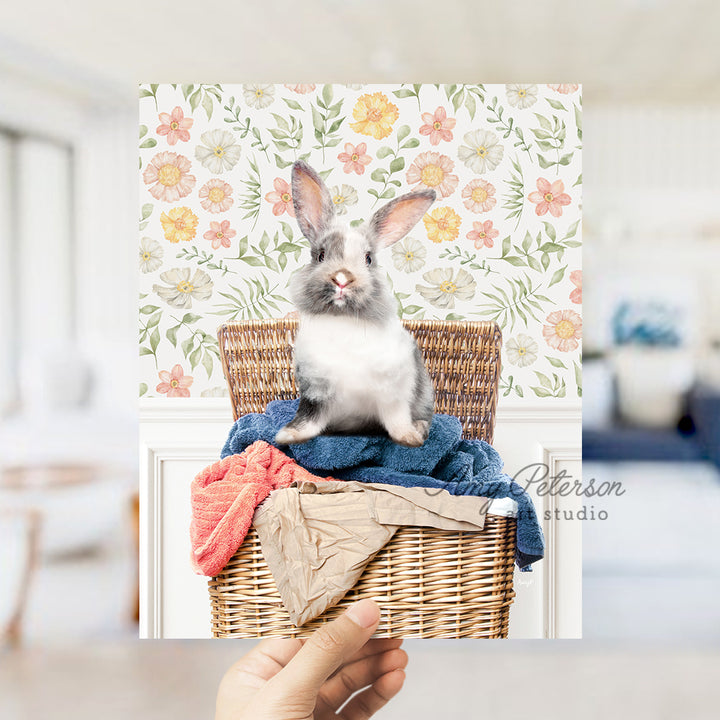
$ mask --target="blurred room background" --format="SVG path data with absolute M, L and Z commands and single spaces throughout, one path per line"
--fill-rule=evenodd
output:
M 714 30 L 720 27 L 720 5 L 709 0 L 618 0 L 584 6 L 564 0 L 494 4 L 449 0 L 440 7 L 407 1 L 319 0 L 299 6 L 286 0 L 226 6 L 219 13 L 190 2 L 127 1 L 121 4 L 43 1 L 3 6 L 0 15 L 0 345 L 0 628 L 17 647 L 1 660 L 8 672 L 0 673 L 0 716 L 33 718 L 73 697 L 72 683 L 59 680 L 45 699 L 32 681 L 53 665 L 96 679 L 98 702 L 108 682 L 93 660 L 141 690 L 117 706 L 118 718 L 155 702 L 175 718 L 197 716 L 191 702 L 166 703 L 144 679 L 156 667 L 208 659 L 198 698 L 210 698 L 220 667 L 248 646 L 238 642 L 218 655 L 208 642 L 174 654 L 137 648 L 134 609 L 137 580 L 133 500 L 137 484 L 135 275 L 137 271 L 137 83 L 322 80 L 341 82 L 582 82 L 584 104 L 584 418 L 585 478 L 622 481 L 624 496 L 586 500 L 609 519 L 584 522 L 584 636 L 596 640 L 660 639 L 695 647 L 720 639 L 720 561 L 715 550 L 720 540 L 720 284 L 715 279 L 720 257 L 720 57 Z M 406 691 L 382 717 L 407 717 L 421 688 L 434 678 L 433 665 L 482 671 L 482 656 L 472 658 L 453 643 L 409 644 L 419 663 Z M 693 678 L 697 701 L 713 686 L 702 682 L 703 655 L 674 665 L 670 676 Z M 631 666 L 653 668 L 673 651 L 636 652 Z M 600 682 L 607 693 L 618 687 L 632 700 L 634 690 L 608 671 Z M 448 717 L 467 717 L 439 694 L 435 705 Z M 636 717 L 657 717 L 652 704 L 628 703 Z M 517 674 L 507 650 L 497 666 L 507 678 Z M 561 659 L 544 665 L 563 673 Z M 551 649 L 534 649 L 538 663 Z M 57 646 L 54 656 L 33 650 Z M 539 667 L 528 659 L 528 675 Z

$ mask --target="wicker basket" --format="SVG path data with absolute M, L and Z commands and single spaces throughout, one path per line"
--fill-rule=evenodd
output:
M 515 519 L 488 514 L 482 532 L 450 532 L 432 528 L 402 527 L 367 566 L 359 582 L 335 607 L 298 629 L 290 621 L 263 555 L 255 529 L 251 529 L 243 544 L 221 573 L 209 582 L 212 612 L 212 630 L 214 637 L 304 637 L 358 599 L 371 596 L 383 609 L 377 636 L 453 638 L 461 637 L 494 638 L 507 636 L 509 608 L 515 594 L 512 587 L 515 551 Z M 405 326 L 416 338 L 436 390 L 435 411 L 455 415 L 462 421 L 464 436 L 492 441 L 499 379 L 501 335 L 496 323 L 476 322 L 406 321 Z M 222 325 L 218 332 L 222 363 L 229 387 L 235 419 L 248 412 L 263 412 L 270 400 L 297 397 L 292 369 L 292 344 L 297 327 L 295 320 L 262 320 Z

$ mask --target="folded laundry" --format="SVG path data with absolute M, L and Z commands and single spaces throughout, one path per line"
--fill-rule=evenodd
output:
M 424 488 L 407 488 L 393 485 L 329 480 L 318 484 L 310 481 L 292 483 L 289 487 L 273 491 L 255 513 L 253 524 L 259 535 L 264 556 L 292 622 L 298 627 L 313 619 L 338 602 L 356 584 L 368 563 L 392 537 L 400 526 L 407 525 L 445 529 L 478 531 L 482 529 L 489 503 L 484 497 L 456 497 L 443 490 L 430 494 Z
M 531 570 L 530 565 L 544 556 L 544 539 L 531 498 L 523 488 L 502 472 L 503 462 L 495 449 L 485 441 L 461 438 L 462 429 L 459 420 L 452 416 L 436 414 L 433 419 L 428 439 L 423 446 L 416 448 L 403 447 L 384 436 L 358 436 L 322 435 L 304 444 L 283 446 L 283 451 L 304 468 L 322 475 L 331 475 L 337 479 L 415 487 L 443 489 L 453 495 L 478 496 L 489 498 L 512 498 L 518 505 L 516 561 L 521 570 Z M 295 416 L 298 400 L 269 402 L 265 414 L 246 414 L 234 423 L 222 451 L 223 458 L 239 453 L 259 439 L 272 444 L 277 431 Z
M 258 441 L 252 444 L 241 454 L 230 456 L 208 467 L 198 474 L 191 484 L 192 519 L 190 528 L 193 567 L 197 573 L 212 576 L 218 574 L 241 545 L 250 526 L 256 507 L 275 489 L 285 487 L 296 481 L 307 481 L 322 482 L 324 478 L 316 476 L 301 467 L 281 451 L 267 443 Z

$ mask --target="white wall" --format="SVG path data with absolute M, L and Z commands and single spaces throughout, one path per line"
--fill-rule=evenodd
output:
M 210 604 L 206 579 L 193 574 L 190 563 L 190 483 L 197 472 L 217 459 L 232 422 L 227 400 L 185 400 L 141 399 L 141 458 L 140 462 L 141 522 L 141 638 L 210 638 Z M 556 509 L 577 511 L 582 504 L 579 498 L 533 497 L 547 542 L 546 558 L 535 565 L 532 573 L 515 573 L 516 597 L 510 613 L 510 638 L 580 638 L 582 625 L 581 610 L 582 541 L 581 520 L 554 520 Z M 499 408 L 494 443 L 506 463 L 506 471 L 513 476 L 529 463 L 547 463 L 553 475 L 563 470 L 576 479 L 580 477 L 581 454 L 580 437 L 580 409 L 578 403 L 553 403 Z

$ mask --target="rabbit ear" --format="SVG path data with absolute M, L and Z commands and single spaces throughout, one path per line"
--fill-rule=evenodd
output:
M 371 219 L 369 225 L 370 234 L 379 246 L 386 247 L 403 238 L 418 221 L 422 218 L 436 198 L 435 190 L 423 190 L 409 193 L 396 198 L 378 210 Z
M 333 221 L 335 210 L 333 201 L 327 188 L 321 178 L 312 168 L 302 161 L 295 161 L 292 170 L 292 195 L 296 218 L 303 234 L 311 243 L 316 242 L 324 233 Z

